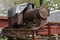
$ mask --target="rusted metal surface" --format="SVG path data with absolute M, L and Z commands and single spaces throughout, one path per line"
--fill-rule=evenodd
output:
M 22 24 L 23 19 L 23 15 L 22 12 L 19 16 L 18 14 L 18 21 L 17 21 L 19 25 Z
M 36 9 L 32 9 L 24 13 L 25 15 L 25 19 L 28 20 L 34 20 L 35 18 L 36 16 L 37 18 L 37 20 L 41 18 L 43 19 L 48 17 L 49 16 L 49 12 L 47 8 L 43 6 L 40 6 L 40 7 Z
M 34 9 L 33 10 L 32 5 L 31 5 L 27 7 L 27 10 L 26 8 L 24 12 L 23 10 L 23 12 L 19 14 L 15 14 L 15 16 L 9 18 L 9 25 L 12 25 L 16 23 L 20 25 L 21 25 L 23 21 L 24 23 L 30 25 L 28 24 L 33 24 L 40 25 L 41 24 L 42 25 L 46 23 L 47 21 L 47 17 L 49 16 L 49 12 L 47 8 L 43 6 L 39 6 L 41 7 Z M 28 22 L 27 23 L 27 21 L 28 21 Z
M 9 24 L 8 28 L 3 29 L 3 35 L 8 36 L 6 37 L 10 36 L 8 37 L 13 37 L 23 39 L 30 39 L 35 40 L 35 36 L 37 35 L 37 31 L 42 27 L 45 25 L 46 25 L 47 21 L 47 17 L 49 16 L 49 12 L 47 8 L 43 6 L 38 7 L 40 8 L 33 9 L 33 7 L 32 9 L 33 5 L 29 5 L 22 13 L 16 14 L 14 15 L 16 16 L 9 17 Z
M 13 13 L 15 13 L 15 16 L 12 16 L 12 17 L 8 17 L 8 20 L 9 20 L 9 25 L 11 26 L 12 25 L 15 23 L 21 24 L 21 21 L 23 21 L 24 12 L 28 11 L 34 8 L 34 5 L 30 3 L 28 4 L 28 6 L 25 8 L 25 10 L 23 10 L 23 12 L 20 13 L 15 13 L 16 11 L 15 10 L 17 10 L 16 7 L 15 10 L 13 10 L 14 8 L 8 11 L 9 13 L 8 14 L 12 15 Z M 18 11 L 20 11 L 18 10 Z M 14 12 L 12 13 L 12 12 Z M 22 8 L 23 9 L 23 8 Z
M 37 36 L 37 31 L 38 33 L 39 28 L 36 29 L 36 27 L 34 28 L 32 27 L 28 29 L 27 28 L 23 28 L 15 29 L 11 27 L 10 28 L 8 27 L 4 29 L 3 30 L 3 35 L 8 37 L 12 37 L 17 38 L 24 39 L 28 40 L 27 39 L 31 40 L 35 40 L 35 36 Z M 47 24 L 43 25 L 44 26 Z M 41 27 L 42 27 L 42 26 L 41 25 Z M 28 35 L 29 35 L 29 36 L 28 37 Z M 31 37 L 30 38 L 30 36 L 31 36 Z
M 47 8 L 43 6 L 41 6 L 39 12 L 41 17 L 43 18 L 47 18 L 49 16 L 49 12 L 48 8 Z
M 8 36 L 13 37 L 23 39 L 30 39 L 28 40 L 33 39 L 34 39 L 34 36 L 35 30 L 29 29 L 11 29 L 13 28 L 10 29 L 8 28 L 3 30 L 4 34 L 3 32 L 4 36 L 10 37 Z

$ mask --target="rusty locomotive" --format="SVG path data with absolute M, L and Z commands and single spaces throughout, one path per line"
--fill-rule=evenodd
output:
M 20 5 L 18 5 L 11 8 L 11 9 L 8 10 L 8 20 L 9 20 L 9 26 L 7 28 L 3 29 L 3 34 L 5 36 L 8 38 L 8 40 L 20 40 L 21 38 L 22 40 L 35 40 L 35 38 L 34 38 L 37 33 L 36 27 L 37 29 L 42 26 L 41 25 L 44 25 L 47 22 L 47 18 L 49 16 L 49 11 L 48 8 L 45 7 L 42 5 L 40 7 L 37 8 L 34 8 L 34 4 L 33 3 L 24 3 L 24 4 L 20 4 Z M 38 27 L 38 28 L 37 27 Z M 16 38 L 16 39 L 15 38 Z

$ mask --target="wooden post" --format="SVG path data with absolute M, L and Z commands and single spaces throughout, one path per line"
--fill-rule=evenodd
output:
M 36 37 L 36 31 L 34 29 L 33 34 L 33 38 L 32 36 L 33 40 L 36 40 L 35 35 Z
M 48 24 L 48 32 L 49 40 L 51 40 L 51 26 L 49 22 Z

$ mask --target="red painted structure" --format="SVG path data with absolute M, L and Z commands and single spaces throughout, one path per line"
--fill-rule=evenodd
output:
M 7 27 L 8 25 L 8 17 L 4 16 L 0 16 L 0 27 Z
M 4 28 L 8 26 L 8 17 L 4 16 L 0 16 L 0 28 L 3 27 Z M 60 34 L 60 26 L 55 26 L 51 25 L 51 34 Z M 48 26 L 44 26 L 45 29 L 41 31 L 38 32 L 38 34 L 43 34 L 41 35 L 45 34 L 44 35 L 48 34 Z
M 51 26 L 51 34 L 60 34 L 60 26 Z M 44 35 L 42 34 L 47 35 L 48 33 L 48 26 L 43 26 L 46 27 L 45 29 L 37 33 L 42 35 Z

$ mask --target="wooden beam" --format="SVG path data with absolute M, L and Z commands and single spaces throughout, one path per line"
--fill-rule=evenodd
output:
M 49 22 L 48 24 L 48 32 L 49 40 L 51 40 L 51 26 Z
M 37 30 L 44 27 L 44 26 L 48 24 L 48 23 L 43 24 L 45 25 L 39 25 L 38 27 L 34 27 L 33 30 Z

